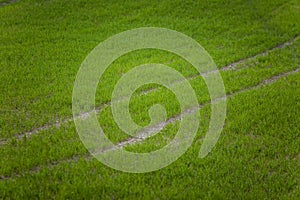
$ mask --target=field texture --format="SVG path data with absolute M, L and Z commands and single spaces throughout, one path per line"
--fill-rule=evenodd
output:
M 122 0 L 105 1 L 101 0 L 0 0 L 0 177 L 0 199 L 177 199 L 300 199 L 300 0 L 266 0 L 228 1 L 218 0 L 208 1 L 150 0 L 146 1 Z M 122 132 L 114 121 L 111 109 L 111 93 L 121 76 L 136 66 L 146 63 L 161 63 L 176 69 L 189 80 L 197 96 L 200 107 L 194 108 L 190 114 L 199 111 L 201 116 L 200 126 L 193 144 L 183 156 L 167 167 L 154 172 L 137 174 L 118 171 L 106 166 L 91 156 L 79 138 L 72 118 L 72 91 L 77 72 L 81 64 L 90 51 L 101 42 L 117 33 L 139 27 L 163 27 L 181 32 L 194 39 L 202 45 L 212 57 L 220 71 L 225 85 L 227 97 L 227 113 L 226 122 L 217 145 L 207 157 L 199 159 L 198 154 L 209 124 L 211 111 L 209 95 L 204 80 L 190 64 L 174 54 L 158 50 L 139 50 L 126 54 L 115 61 L 100 79 L 96 94 L 96 110 L 99 121 L 105 133 L 112 142 L 129 151 L 138 152 L 150 152 L 161 148 L 172 141 L 180 125 L 180 108 L 175 95 L 164 87 L 154 84 L 145 85 L 137 90 L 131 98 L 130 105 L 131 116 L 139 125 L 146 126 L 151 121 L 147 110 L 154 104 L 158 103 L 166 107 L 168 120 L 159 134 L 143 140 L 137 139 Z

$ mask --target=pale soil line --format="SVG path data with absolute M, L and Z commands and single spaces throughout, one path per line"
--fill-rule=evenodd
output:
M 224 70 L 221 71 L 223 71 L 232 70 L 230 69 L 235 69 L 237 65 L 238 65 L 250 60 L 255 59 L 260 56 L 265 56 L 269 53 L 276 50 L 283 49 L 288 46 L 292 45 L 293 43 L 299 39 L 300 39 L 300 33 L 298 33 L 290 40 L 276 46 L 272 48 L 266 50 L 260 53 L 250 57 L 246 58 L 243 59 L 232 63 L 232 64 L 226 66 Z M 221 69 L 223 69 L 222 67 Z
M 117 148 L 121 148 L 132 144 L 144 141 L 146 139 L 158 130 L 160 130 L 166 126 L 180 120 L 183 116 L 190 114 L 192 114 L 204 107 L 210 104 L 210 101 L 205 103 L 187 110 L 180 114 L 176 116 L 170 118 L 166 121 L 158 124 L 152 127 L 150 127 L 144 132 L 139 133 L 138 132 L 137 137 L 132 137 L 127 140 L 126 140 L 116 144 Z M 296 73 L 300 71 L 300 66 L 297 66 L 299 67 L 291 71 L 276 75 L 264 80 L 257 85 L 244 88 L 238 91 L 232 93 L 220 98 L 221 99 L 225 98 L 229 98 L 235 95 L 255 89 L 263 87 L 263 86 L 271 84 L 277 81 L 282 78 Z M 116 148 L 112 149 L 107 149 L 110 150 L 115 150 Z
M 20 1 L 18 0 L 8 0 L 10 1 L 0 3 L 0 7 L 1 7 L 14 3 Z
M 49 169 L 50 169 L 58 165 L 58 164 L 69 163 L 76 162 L 81 158 L 82 158 L 88 161 L 89 160 L 93 158 L 90 154 L 85 154 L 81 155 L 74 155 L 71 157 L 63 159 L 56 161 L 51 162 L 45 166 L 47 166 L 46 168 Z M 27 172 L 23 174 L 14 174 L 10 176 L 4 176 L 0 175 L 0 181 L 12 179 L 10 178 L 19 178 L 27 174 L 29 174 L 36 173 L 45 168 L 46 167 L 42 165 L 41 165 L 33 168 Z
M 80 118 L 82 118 L 87 117 L 85 116 L 89 114 L 89 112 L 85 112 L 87 113 L 82 113 L 81 115 L 77 117 L 67 118 L 61 121 L 57 121 L 55 124 L 45 125 L 22 134 L 15 135 L 14 138 L 18 140 L 20 140 L 24 138 L 24 137 L 28 138 L 32 135 L 37 134 L 42 131 L 47 130 L 54 127 L 59 128 L 63 125 L 73 121 L 74 120 Z M 102 109 L 107 106 L 110 105 L 110 102 L 103 104 L 96 109 L 95 112 L 97 113 Z M 5 145 L 11 138 L 6 138 L 8 139 L 4 139 L 0 140 L 0 146 L 3 145 Z
M 232 70 L 236 70 L 236 68 L 238 65 L 254 59 L 255 59 L 260 56 L 265 56 L 269 53 L 273 51 L 283 49 L 286 47 L 291 45 L 300 38 L 300 33 L 298 33 L 290 40 L 276 46 L 272 48 L 266 50 L 260 53 L 253 56 L 242 59 L 238 61 L 236 61 L 217 70 L 214 70 L 202 73 L 202 74 L 193 75 L 187 78 L 187 80 L 193 80 L 200 77 L 201 76 L 206 76 L 211 73 L 215 73 L 219 71 L 222 72 Z M 155 88 L 152 88 L 141 93 L 143 96 L 143 94 L 147 94 L 155 90 Z M 248 67 L 246 66 L 244 66 L 240 68 L 238 69 L 240 70 Z M 176 83 L 183 82 L 179 80 L 180 81 L 174 82 Z
M 236 66 L 243 63 L 256 58 L 259 56 L 264 56 L 268 54 L 270 52 L 275 50 L 282 49 L 293 44 L 294 42 L 300 38 L 300 33 L 288 41 L 285 42 L 274 47 L 264 51 L 251 57 L 245 58 L 241 60 L 232 63 L 219 69 L 220 70 L 215 70 L 208 72 L 204 73 L 201 75 L 194 75 L 187 78 L 187 80 L 192 80 L 201 76 L 205 76 L 210 73 L 214 73 L 218 71 L 225 71 L 232 70 L 236 69 Z M 38 134 L 41 131 L 47 130 L 51 128 L 56 127 L 58 128 L 64 124 L 65 124 L 74 120 L 73 116 L 60 121 L 55 122 L 57 123 L 52 124 L 48 124 L 34 129 L 27 132 L 18 134 L 13 137 L 18 140 L 19 140 L 25 137 L 27 138 L 34 134 Z M 108 103 L 102 104 L 98 109 L 97 107 L 94 111 L 97 113 L 102 109 L 107 106 L 111 104 L 111 102 L 106 102 Z M 4 139 L 0 139 L 0 146 L 6 144 L 11 138 L 6 138 Z M 156 88 L 152 88 L 150 89 L 145 91 L 140 94 L 141 95 L 150 94 L 148 93 L 152 92 L 156 90 Z M 89 113 L 84 113 L 80 116 L 78 116 L 78 118 L 86 116 Z M 181 82 L 182 81 L 178 81 L 177 83 Z
M 170 118 L 165 122 L 160 123 L 153 127 L 153 129 L 150 128 L 148 131 L 140 133 L 140 137 L 133 137 L 126 140 L 120 142 L 115 145 L 118 147 L 114 148 L 105 150 L 105 151 L 109 151 L 118 149 L 119 148 L 123 148 L 129 145 L 138 144 L 136 143 L 142 142 L 148 137 L 145 137 L 151 134 L 151 132 L 158 130 L 156 129 L 158 128 L 162 128 L 177 121 L 181 119 L 182 116 L 194 113 L 205 106 L 210 104 L 210 101 L 199 106 L 195 106 L 194 108 L 187 110 L 180 114 L 171 118 Z M 88 152 L 87 154 L 79 155 L 75 155 L 70 158 L 66 158 L 61 160 L 51 162 L 50 164 L 46 165 L 41 165 L 33 168 L 25 173 L 21 174 L 14 174 L 10 176 L 1 176 L 0 174 L 0 180 L 8 180 L 13 178 L 17 178 L 27 174 L 37 173 L 39 171 L 45 168 L 51 169 L 52 168 L 59 164 L 64 163 L 70 163 L 78 161 L 80 158 L 84 158 L 85 160 L 89 160 L 93 158 Z M 297 68 L 291 71 L 282 73 L 271 77 L 268 79 L 263 80 L 263 81 L 256 85 L 247 87 L 240 90 L 227 95 L 226 94 L 226 98 L 234 97 L 235 95 L 239 94 L 253 90 L 258 89 L 264 86 L 269 85 L 274 83 L 280 79 L 296 73 L 300 71 L 300 66 L 297 67 Z

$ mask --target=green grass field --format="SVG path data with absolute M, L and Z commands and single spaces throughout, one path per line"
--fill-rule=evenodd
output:
M 0 199 L 300 199 L 300 0 L 288 0 L 206 1 L 150 0 L 146 1 L 62 0 L 22 0 L 18 1 L 0 0 L 0 156 Z M 163 27 L 181 32 L 193 38 L 203 46 L 213 58 L 222 75 L 227 95 L 227 113 L 226 122 L 218 143 L 207 157 L 199 160 L 198 153 L 209 125 L 210 113 L 210 98 L 203 78 L 184 60 L 177 56 L 167 52 L 158 50 L 140 50 L 129 53 L 116 60 L 104 74 L 99 83 L 96 94 L 96 104 L 98 119 L 106 135 L 118 145 L 132 137 L 122 132 L 114 121 L 110 107 L 111 94 L 119 78 L 135 66 L 146 63 L 163 63 L 177 70 L 189 79 L 199 101 L 201 118 L 200 126 L 193 144 L 183 156 L 167 167 L 154 172 L 138 174 L 122 172 L 109 168 L 91 156 L 80 140 L 72 118 L 72 91 L 77 72 L 84 59 L 97 44 L 120 32 L 140 27 Z M 157 85 L 145 85 L 131 96 L 130 108 L 131 116 L 137 123 L 144 126 L 151 122 L 147 111 L 154 103 L 159 103 L 166 108 L 168 118 L 175 118 L 181 113 L 175 95 L 165 88 Z M 150 152 L 161 148 L 171 142 L 180 125 L 180 121 L 175 121 L 166 125 L 160 133 L 143 141 L 123 145 L 124 149 L 135 152 Z

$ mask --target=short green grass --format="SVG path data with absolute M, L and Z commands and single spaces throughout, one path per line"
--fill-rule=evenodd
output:
M 71 102 L 73 85 L 77 71 L 85 57 L 98 43 L 115 34 L 132 28 L 154 26 L 169 28 L 182 32 L 198 41 L 211 55 L 220 69 L 232 62 L 256 55 L 294 38 L 300 33 L 300 2 L 296 0 L 262 1 L 164 1 L 123 1 L 53 0 L 49 1 L 33 0 L 22 0 L 0 8 L 0 106 L 0 138 L 9 142 L 0 146 L 0 198 L 13 198 L 17 199 L 32 198 L 63 198 L 78 199 L 87 198 L 116 199 L 154 199 L 300 199 L 300 72 L 283 78 L 273 84 L 254 89 L 254 86 L 272 77 L 295 69 L 300 66 L 300 40 L 296 39 L 289 46 L 271 51 L 267 54 L 253 58 L 239 64 L 235 70 L 221 71 L 227 94 L 238 93 L 228 98 L 228 109 L 226 123 L 217 145 L 205 159 L 198 159 L 198 153 L 209 122 L 210 112 L 209 104 L 200 110 L 201 124 L 192 147 L 178 160 L 166 168 L 146 174 L 129 174 L 110 169 L 91 157 L 79 139 L 73 122 L 64 123 L 59 127 L 52 126 L 28 138 L 16 139 L 16 135 L 72 117 Z M 188 63 L 174 55 L 163 51 L 153 50 L 142 50 L 127 54 L 115 61 L 100 80 L 96 96 L 96 107 L 109 102 L 111 93 L 115 84 L 122 75 L 137 65 L 145 63 L 163 63 L 174 68 L 187 77 L 197 74 Z M 175 96 L 165 88 L 154 85 L 147 85 L 135 93 L 131 99 L 131 115 L 138 124 L 145 125 L 149 124 L 148 108 L 155 103 L 160 103 L 165 106 L 169 117 L 177 115 L 180 111 Z M 124 147 L 128 150 L 138 152 L 148 152 L 162 147 L 171 141 L 179 126 L 179 122 L 165 126 L 162 132 L 138 144 Z M 109 106 L 105 106 L 98 114 L 99 121 L 108 137 L 116 143 L 129 138 L 115 124 Z M 209 102 L 209 96 L 203 79 L 199 76 L 190 81 L 200 104 Z M 158 88 L 143 96 L 139 93 L 150 88 Z M 252 89 L 242 92 L 246 87 Z

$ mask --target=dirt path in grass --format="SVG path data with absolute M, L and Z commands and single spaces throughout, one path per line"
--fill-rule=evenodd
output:
M 276 50 L 282 49 L 291 45 L 297 40 L 300 38 L 300 33 L 297 34 L 297 35 L 288 41 L 287 41 L 272 48 L 266 50 L 260 53 L 253 56 L 242 59 L 238 61 L 236 61 L 226 66 L 222 67 L 219 71 L 223 71 L 236 70 L 236 67 L 240 64 L 244 63 L 252 59 L 254 59 L 260 56 L 265 56 L 269 53 Z M 37 134 L 42 131 L 55 127 L 59 128 L 60 127 L 64 124 L 68 123 L 74 120 L 74 118 L 73 117 L 69 117 L 62 120 L 55 122 L 57 123 L 51 124 L 47 124 L 43 126 L 36 128 L 24 133 L 16 134 L 13 138 L 20 140 L 25 137 L 28 138 L 32 135 Z M 100 112 L 100 110 L 107 106 L 108 106 L 112 103 L 110 102 L 106 102 L 108 103 L 104 104 L 97 108 L 95 110 L 96 113 Z M 7 143 L 11 138 L 7 138 L 3 139 L 0 139 L 0 145 L 3 145 Z M 192 80 L 197 78 L 200 77 L 201 75 L 195 75 L 187 78 L 188 80 Z M 141 95 L 147 94 L 156 90 L 154 88 L 143 92 Z M 82 118 L 86 116 L 86 115 L 90 113 L 83 113 L 82 115 L 78 116 L 78 118 Z M 209 73 L 212 73 L 213 71 L 205 73 L 202 76 L 204 76 Z M 248 68 L 247 67 L 246 65 L 241 68 L 238 69 Z M 9 2 L 15 2 L 18 0 L 13 0 Z
M 192 114 L 204 107 L 210 104 L 210 102 L 206 102 L 206 103 L 196 106 L 181 113 L 180 114 L 170 118 L 164 122 L 159 123 L 154 126 L 147 129 L 146 131 L 138 133 L 137 137 L 132 137 L 127 140 L 126 140 L 116 144 L 117 148 L 122 148 L 128 145 L 131 145 L 140 142 L 144 141 L 146 138 L 150 136 L 158 130 L 160 130 L 166 126 L 180 120 L 183 116 L 190 114 Z M 294 74 L 300 71 L 300 66 L 297 67 L 297 68 L 291 71 L 279 74 L 271 77 L 272 78 L 266 79 L 264 80 L 257 85 L 244 88 L 236 92 L 229 94 L 222 98 L 229 98 L 238 94 L 256 89 L 260 88 L 262 87 L 273 83 L 284 77 Z M 116 150 L 116 148 L 112 149 L 107 149 L 107 151 L 114 150 Z
M 141 132 L 139 137 L 132 137 L 128 139 L 121 142 L 117 143 L 116 148 L 110 149 L 105 150 L 110 151 L 115 150 L 118 148 L 123 148 L 127 146 L 139 143 L 144 141 L 151 132 L 155 132 L 158 128 L 162 128 L 177 121 L 181 119 L 182 116 L 194 113 L 205 106 L 211 104 L 208 102 L 188 110 L 187 110 L 180 114 L 171 118 L 164 122 L 158 124 L 145 132 Z M 25 174 L 29 174 L 36 173 L 40 171 L 45 168 L 50 169 L 60 164 L 67 163 L 73 163 L 77 161 L 81 158 L 86 159 L 84 160 L 89 160 L 93 158 L 89 153 L 79 155 L 74 155 L 70 157 L 52 162 L 46 165 L 37 166 L 20 174 L 14 174 L 10 176 L 0 176 L 0 180 L 8 180 L 14 178 L 22 177 Z M 269 85 L 274 83 L 280 79 L 296 73 L 300 72 L 300 65 L 296 69 L 270 77 L 269 79 L 265 79 L 258 84 L 254 86 L 247 87 L 233 93 L 226 95 L 226 98 L 231 98 L 238 94 L 261 88 L 264 86 Z

